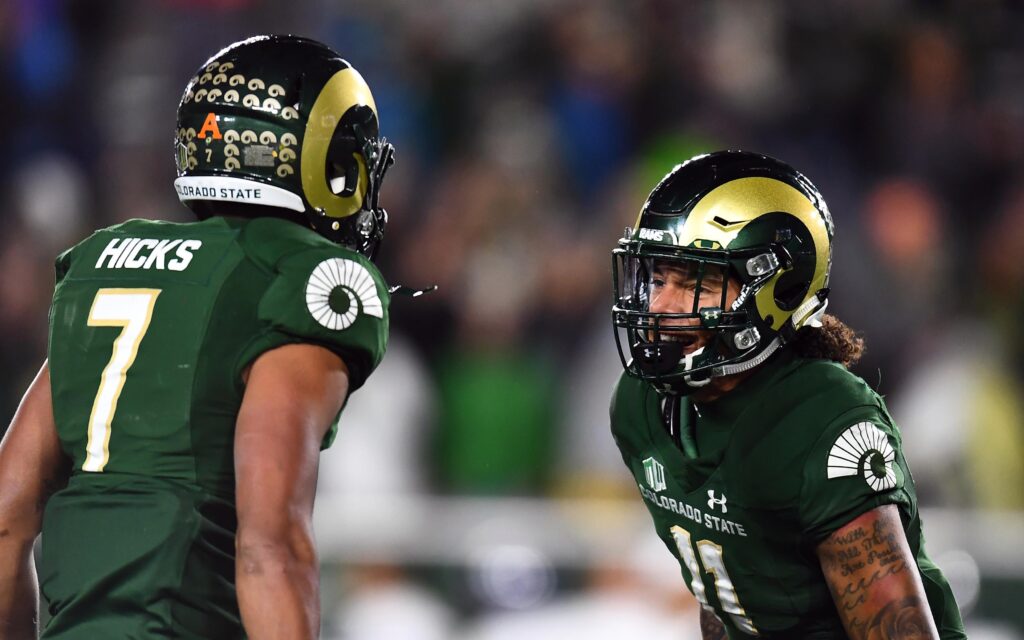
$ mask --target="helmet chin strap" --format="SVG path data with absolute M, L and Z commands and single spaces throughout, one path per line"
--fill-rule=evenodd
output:
M 822 319 L 828 305 L 828 301 L 827 299 L 820 304 L 822 305 L 812 313 L 803 321 L 802 326 L 808 326 L 816 328 L 820 328 L 822 325 Z
M 712 370 L 712 377 L 731 375 L 749 370 L 761 364 L 777 350 L 781 346 L 782 342 L 781 338 L 777 335 L 766 347 L 760 354 L 748 360 L 734 364 L 717 367 Z
M 793 329 L 795 330 L 804 326 L 817 327 L 822 327 L 821 319 L 828 305 L 827 293 L 828 289 L 824 289 L 810 297 L 793 312 L 790 321 Z
M 766 347 L 761 353 L 751 359 L 737 363 L 713 368 L 711 377 L 726 376 L 747 371 L 761 364 L 771 356 L 784 342 L 782 335 L 777 335 Z M 821 321 L 828 304 L 828 299 L 822 300 L 815 296 L 810 298 L 793 313 L 792 322 L 795 328 L 801 326 L 822 327 Z M 708 382 L 706 381 L 699 385 L 693 385 L 687 376 L 686 381 L 693 386 L 702 386 Z

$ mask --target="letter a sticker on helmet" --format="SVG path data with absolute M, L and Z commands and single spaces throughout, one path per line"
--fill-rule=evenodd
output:
M 360 312 L 378 318 L 383 318 L 383 308 L 374 279 L 366 268 L 353 260 L 333 258 L 320 262 L 313 270 L 307 282 L 305 293 L 307 308 L 312 316 L 320 325 L 332 330 L 344 330 L 353 324 Z
M 216 115 L 212 112 L 208 113 L 200 130 L 197 135 L 198 138 L 205 138 L 208 132 L 212 132 L 211 135 L 213 139 L 221 139 L 222 135 L 219 129 Z

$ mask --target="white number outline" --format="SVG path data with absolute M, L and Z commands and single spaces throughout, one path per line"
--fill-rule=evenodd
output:
M 82 470 L 88 472 L 102 472 L 109 459 L 109 442 L 112 422 L 128 370 L 133 365 L 141 342 L 149 327 L 155 302 L 162 290 L 156 289 L 132 288 L 100 288 L 94 297 L 87 321 L 89 327 L 122 327 L 121 332 L 113 343 L 111 357 L 101 373 L 100 382 L 90 414 L 87 433 L 86 458 L 82 465 Z
M 708 540 L 701 540 L 696 543 L 697 553 L 695 552 L 690 533 L 681 526 L 675 525 L 670 530 L 679 552 L 691 575 L 691 589 L 696 599 L 703 605 L 710 607 L 707 598 L 696 555 L 699 553 L 704 570 L 714 578 L 715 590 L 723 609 L 727 613 L 738 628 L 750 635 L 760 635 L 758 631 L 740 603 L 738 595 L 725 567 L 722 546 Z

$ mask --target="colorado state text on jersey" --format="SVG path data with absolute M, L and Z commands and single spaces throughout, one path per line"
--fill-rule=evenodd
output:
M 742 524 L 705 512 L 691 505 L 667 496 L 661 496 L 638 483 L 639 489 L 646 500 L 661 508 L 685 517 L 709 529 L 734 535 L 748 536 Z

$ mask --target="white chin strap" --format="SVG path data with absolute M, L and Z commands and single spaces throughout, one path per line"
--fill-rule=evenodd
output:
M 781 346 L 782 342 L 780 337 L 776 336 L 767 346 L 763 351 L 752 359 L 730 365 L 726 365 L 712 369 L 712 377 L 731 375 L 749 370 L 761 364 L 777 350 Z
M 827 299 L 819 303 L 817 296 L 812 296 L 796 309 L 791 317 L 791 322 L 794 329 L 798 329 L 804 326 L 808 326 L 817 328 L 822 326 L 821 318 L 822 318 L 828 305 Z
M 795 310 L 790 320 L 795 330 L 805 326 L 818 328 L 822 326 L 821 320 L 828 304 L 828 299 L 820 302 L 816 296 L 812 296 Z M 712 369 L 712 377 L 731 375 L 749 370 L 759 365 L 769 358 L 783 343 L 782 337 L 777 335 L 760 354 L 749 360 Z
M 757 356 L 745 361 L 713 368 L 709 377 L 703 380 L 694 380 L 690 375 L 683 378 L 690 387 L 702 387 L 706 385 L 715 377 L 732 375 L 746 371 L 758 366 L 768 359 L 783 343 L 782 337 L 777 335 Z M 821 301 L 815 296 L 811 296 L 795 310 L 790 320 L 795 330 L 805 326 L 818 328 L 822 326 L 822 319 L 828 304 L 828 300 Z M 687 370 L 693 367 L 693 359 L 703 352 L 704 347 L 703 347 L 686 356 L 682 360 Z

